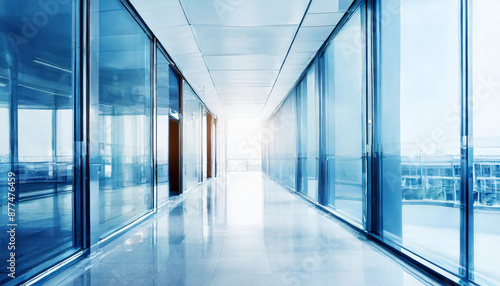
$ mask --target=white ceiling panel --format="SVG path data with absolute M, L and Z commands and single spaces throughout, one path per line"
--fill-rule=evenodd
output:
M 312 2 L 309 9 L 308 8 L 308 13 L 329 13 L 342 12 L 346 12 L 354 0 L 312 0 Z
M 287 61 L 289 59 L 311 59 L 314 57 L 314 53 L 306 52 L 296 52 L 290 51 L 290 52 L 287 57 Z
M 185 17 L 181 8 L 177 4 L 177 6 L 159 9 L 149 10 L 140 12 L 141 15 L 146 22 L 149 27 L 153 29 L 158 28 L 172 26 L 186 25 L 186 21 Z
M 321 47 L 324 42 L 320 41 L 316 41 L 312 42 L 303 41 L 301 42 L 294 42 L 291 49 L 290 48 L 290 52 L 300 52 L 298 53 L 307 52 L 316 53 L 320 47 Z
M 178 67 L 179 65 L 179 68 L 186 72 L 207 72 L 203 57 L 198 53 L 193 53 L 189 54 L 176 54 L 175 56 L 176 62 L 179 62 Z
M 296 26 L 244 27 L 224 27 L 202 26 L 195 26 L 194 28 L 201 51 L 205 56 L 216 55 L 253 54 L 285 54 L 289 47 L 292 41 L 297 28 Z
M 165 39 L 159 38 L 165 48 L 170 55 L 177 55 L 199 53 L 199 49 L 197 44 L 194 38 L 190 37 L 185 37 L 187 38 Z
M 342 12 L 339 7 L 339 1 L 342 1 L 340 0 L 312 0 L 312 2 L 308 10 L 308 14 L 311 13 L 329 13 Z
M 284 61 L 285 55 L 253 54 L 245 54 L 243 55 L 213 56 L 205 56 L 205 60 L 208 67 L 211 71 L 222 70 L 255 70 L 274 69 L 278 69 Z
M 251 104 L 246 103 L 242 104 L 225 104 L 223 105 L 226 112 L 228 116 L 237 115 L 246 115 L 253 114 L 260 115 L 264 107 L 264 104 Z
M 181 26 L 176 26 L 164 27 L 156 29 L 154 33 L 160 39 L 171 40 L 179 38 L 193 37 L 192 31 L 189 25 L 179 25 Z
M 353 0 L 312 0 L 306 15 L 306 10 L 310 0 L 218 0 L 214 1 L 200 0 L 131 0 L 133 4 L 196 92 L 213 113 L 234 115 L 249 114 L 260 114 L 269 115 L 288 93 L 351 4 Z
M 276 78 L 278 74 L 279 70 L 264 70 L 262 71 L 211 71 L 212 78 L 215 82 L 215 84 L 220 83 L 234 84 L 235 83 L 244 84 L 250 86 L 263 86 L 272 85 Z
M 313 41 L 323 42 L 330 35 L 333 30 L 335 26 L 320 26 L 316 27 L 301 27 L 298 32 L 295 40 L 294 44 L 298 42 L 315 42 Z
M 302 22 L 302 27 L 319 26 L 333 26 L 337 25 L 341 18 L 343 17 L 344 13 L 308 13 L 304 19 L 303 24 Z
M 269 94 L 271 90 L 271 86 L 251 86 L 242 88 L 241 86 L 216 86 L 218 92 L 221 96 L 224 95 L 233 95 L 231 96 L 240 95 L 245 97 L 247 96 L 258 95 L 262 94 L 269 95 Z
M 310 62 L 311 58 L 297 58 L 291 59 L 293 58 L 288 58 L 285 64 L 286 65 L 298 65 L 303 66 L 301 65 L 306 65 Z
M 180 0 L 191 25 L 243 26 L 287 25 L 298 25 L 300 22 L 306 10 L 309 0 L 275 0 L 271 1 L 267 0 L 250 0 L 252 1 L 235 0 L 211 1 L 203 0 Z
M 254 94 L 244 95 L 240 94 L 230 95 L 225 95 L 221 94 L 220 96 L 222 101 L 226 104 L 231 103 L 238 103 L 247 102 L 264 104 L 267 100 L 268 94 L 257 94 L 259 95 Z

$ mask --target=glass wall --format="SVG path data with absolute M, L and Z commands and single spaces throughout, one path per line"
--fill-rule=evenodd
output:
M 363 224 L 363 202 L 365 191 L 365 175 L 364 148 L 365 144 L 364 133 L 366 88 L 365 83 L 365 56 L 363 47 L 362 26 L 361 18 L 362 8 L 358 8 L 333 40 L 322 56 L 324 67 L 324 80 L 325 88 L 323 105 L 324 129 L 324 150 L 322 156 L 322 164 L 325 168 L 326 200 L 327 205 L 334 208 L 359 223 Z
M 151 39 L 118 0 L 110 1 L 91 1 L 91 8 L 91 104 L 91 168 L 98 169 L 98 186 L 91 183 L 91 199 L 99 208 L 97 233 L 101 238 L 137 219 L 153 208 L 152 175 L 152 145 L 151 134 L 152 126 L 151 113 Z M 92 188 L 98 188 L 98 194 Z
M 500 249 L 496 246 L 500 245 L 500 130 L 499 126 L 500 120 L 500 33 L 498 15 L 497 11 L 500 11 L 500 1 L 473 1 L 472 10 L 472 76 L 473 126 L 472 130 L 474 143 L 473 173 L 474 177 L 473 193 L 474 205 L 474 276 L 479 283 L 500 284 L 500 275 L 499 266 Z
M 461 106 L 460 0 L 437 1 L 401 0 L 397 11 L 380 28 L 380 53 L 379 64 L 380 88 L 375 117 L 379 125 L 378 142 L 381 147 L 381 186 L 383 235 L 398 242 L 450 270 L 458 273 L 460 253 L 460 171 L 461 139 L 460 120 L 452 117 Z M 380 11 L 394 10 L 394 1 L 381 1 Z M 425 21 L 420 20 L 425 14 Z
M 169 174 L 168 170 L 169 150 L 169 125 L 170 117 L 178 118 L 178 106 L 179 84 L 179 78 L 170 66 L 170 63 L 160 49 L 157 49 L 156 72 L 157 70 L 157 100 L 156 104 L 157 108 L 157 133 L 156 137 L 157 151 L 157 187 L 158 205 L 163 203 L 169 198 Z
M 287 98 L 279 109 L 270 120 L 265 123 L 262 133 L 263 150 L 263 156 L 267 157 L 264 162 L 263 167 L 265 173 L 282 182 L 291 189 L 296 189 L 297 149 L 297 123 L 296 96 L 295 89 Z
M 500 233 L 496 227 L 500 212 L 500 134 L 494 124 L 500 121 L 499 61 L 500 37 L 495 11 L 500 9 L 499 1 L 419 0 L 383 0 L 373 1 L 375 21 L 367 21 L 363 1 L 342 23 L 328 44 L 313 61 L 320 61 L 320 67 L 317 71 L 314 63 L 286 100 L 263 126 L 274 133 L 264 142 L 263 169 L 268 175 L 290 187 L 290 177 L 297 177 L 296 190 L 305 194 L 314 202 L 319 201 L 355 225 L 365 224 L 367 230 L 389 246 L 427 265 L 448 277 L 450 272 L 465 280 L 485 284 L 497 285 L 500 280 L 497 245 L 500 241 Z M 287 102 L 296 97 L 296 133 L 284 131 L 281 119 L 288 111 Z M 297 171 L 282 163 L 285 156 L 284 141 L 297 142 Z M 317 83 L 321 83 L 321 117 L 316 116 Z M 370 41 L 364 38 L 366 23 L 375 25 L 374 31 L 368 30 Z M 319 120 L 321 144 L 319 152 L 316 147 Z M 319 167 L 314 161 L 318 154 L 322 161 Z M 367 50 L 373 39 L 374 50 Z M 316 197 L 318 178 L 320 197 Z M 366 206 L 366 195 L 372 199 Z
M 161 52 L 157 52 L 158 129 L 153 131 L 152 85 L 153 57 L 152 37 L 120 0 L 90 1 L 89 15 L 80 14 L 81 1 L 0 1 L 0 184 L 0 240 L 3 244 L 0 249 L 0 285 L 19 285 L 73 255 L 86 254 L 78 251 L 96 245 L 101 240 L 147 213 L 153 208 L 153 132 L 157 132 L 158 144 L 158 196 L 161 203 L 168 199 L 168 154 L 169 118 L 179 119 L 179 77 Z M 185 107 L 191 114 L 188 118 L 186 135 L 192 162 L 191 169 L 187 172 L 192 181 L 201 182 L 202 158 L 201 120 L 204 108 L 191 90 Z M 223 141 L 225 129 L 222 121 L 217 131 Z M 90 228 L 90 246 L 84 236 L 86 227 Z M 90 15 L 89 27 L 81 24 Z M 83 37 L 88 27 L 89 42 Z M 89 55 L 89 66 L 84 65 Z M 220 173 L 225 168 L 221 161 Z M 212 147 L 223 148 L 222 143 Z
M 203 168 L 202 164 L 203 160 L 202 145 L 202 134 L 203 106 L 194 92 L 188 84 L 184 82 L 183 91 L 183 171 L 184 191 L 189 189 L 195 186 L 203 180 L 202 172 Z
M 76 125 L 75 105 L 79 100 L 74 88 L 78 77 L 75 65 L 77 57 L 75 28 L 77 24 L 78 1 L 56 2 L 46 7 L 27 9 L 25 1 L 0 1 L 0 201 L 0 239 L 2 243 L 0 253 L 0 285 L 14 285 L 74 253 L 81 248 L 80 231 L 80 221 L 76 219 L 78 210 L 74 207 L 80 203 L 78 199 L 81 190 L 75 183 L 79 166 L 75 164 L 74 142 Z M 15 255 L 12 262 L 11 253 Z
M 318 67 L 316 61 L 309 69 L 304 77 L 298 85 L 296 90 L 297 96 L 298 155 L 298 186 L 297 190 L 311 198 L 314 202 L 318 202 L 318 187 L 319 165 L 319 93 L 317 77 Z

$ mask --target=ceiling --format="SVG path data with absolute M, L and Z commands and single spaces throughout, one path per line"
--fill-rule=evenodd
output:
M 131 0 L 133 5 L 167 51 L 190 84 L 211 111 L 221 116 L 255 115 L 265 117 L 269 116 L 290 91 L 301 74 L 347 10 L 354 0 L 182 0 Z

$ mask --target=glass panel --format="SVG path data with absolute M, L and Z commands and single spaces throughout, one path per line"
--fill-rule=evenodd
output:
M 317 85 L 317 63 L 314 63 L 310 68 L 305 76 L 299 84 L 297 88 L 297 107 L 298 111 L 299 141 L 298 149 L 299 179 L 298 190 L 316 202 L 318 201 L 319 149 L 319 91 Z
M 168 171 L 169 147 L 169 118 L 171 110 L 170 109 L 170 91 L 178 88 L 178 84 L 170 80 L 171 70 L 169 62 L 159 49 L 157 49 L 157 63 L 156 67 L 157 73 L 157 152 L 157 189 L 158 203 L 160 204 L 166 201 L 169 196 L 169 175 Z M 174 88 L 169 85 L 174 83 Z
M 201 140 L 202 132 L 202 105 L 192 89 L 184 82 L 183 105 L 183 168 L 184 190 L 188 189 L 195 186 L 202 181 L 202 138 Z
M 41 8 L 36 5 L 26 5 L 26 1 L 0 1 L 0 180 L 0 240 L 2 244 L 0 252 L 0 284 L 17 283 L 33 274 L 26 273 L 36 267 L 47 268 L 72 254 L 81 247 L 79 234 L 74 231 L 79 228 L 75 217 L 74 159 L 74 129 L 75 79 L 76 17 L 77 1 L 54 2 L 50 4 L 40 1 Z M 15 244 L 9 244 L 10 236 L 15 234 Z M 15 274 L 8 267 L 15 263 Z M 10 259 L 11 253 L 15 253 L 14 262 Z M 10 274 L 18 278 L 13 280 Z
M 92 143 L 98 145 L 98 155 L 94 163 L 99 170 L 99 227 L 98 234 L 102 237 L 122 227 L 143 215 L 152 208 L 151 131 L 151 58 L 151 41 L 134 19 L 118 0 L 111 1 L 92 1 L 91 61 L 91 84 L 93 105 L 98 105 L 97 127 L 99 132 L 90 134 Z
M 169 78 L 168 76 L 169 84 L 169 96 L 170 114 L 176 119 L 180 118 L 179 117 L 179 78 L 173 69 L 169 69 Z
M 292 189 L 296 189 L 296 176 L 297 154 L 297 139 L 296 130 L 297 126 L 296 107 L 296 100 L 295 91 L 293 91 L 287 98 L 273 117 L 272 120 L 273 125 L 268 127 L 263 134 L 265 135 L 271 132 L 274 146 L 272 157 L 274 158 L 274 171 L 273 176 L 281 182 Z
M 500 254 L 500 230 L 499 226 L 500 216 L 500 129 L 498 125 L 500 121 L 500 69 L 500 31 L 498 27 L 498 11 L 500 11 L 500 2 L 488 0 L 473 1 L 472 46 L 473 56 L 472 60 L 473 68 L 473 114 L 474 158 L 474 253 L 475 279 L 479 281 L 494 285 L 500 284 L 500 272 L 498 267 Z
M 381 154 L 382 219 L 384 236 L 399 242 L 423 256 L 454 272 L 458 272 L 459 265 L 460 235 L 460 108 L 461 101 L 460 0 L 433 1 L 429 0 L 381 1 L 379 15 L 384 15 L 384 20 L 381 24 L 379 69 L 380 75 L 380 96 L 377 100 L 376 120 L 379 124 L 377 148 Z
M 335 38 L 324 54 L 325 74 L 324 126 L 325 130 L 325 148 L 324 165 L 326 169 L 327 197 L 327 203 L 334 208 L 361 223 L 363 217 L 364 171 L 363 157 L 364 151 L 364 140 L 363 136 L 365 87 L 364 82 L 364 66 L 363 42 L 361 22 L 361 10 L 359 7 Z M 344 47 L 351 47 L 348 51 Z

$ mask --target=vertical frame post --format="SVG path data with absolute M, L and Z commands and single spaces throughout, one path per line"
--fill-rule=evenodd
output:
M 473 276 L 474 262 L 474 218 L 473 214 L 474 206 L 474 198 L 473 194 L 474 184 L 474 165 L 472 133 L 472 110 L 473 98 L 471 68 L 470 61 L 471 57 L 470 40 L 471 31 L 469 25 L 470 23 L 471 1 L 467 0 L 461 0 L 461 80 L 462 84 L 461 93 L 461 156 L 461 183 L 460 206 L 461 213 L 460 234 L 460 273 L 466 280 L 472 280 Z

